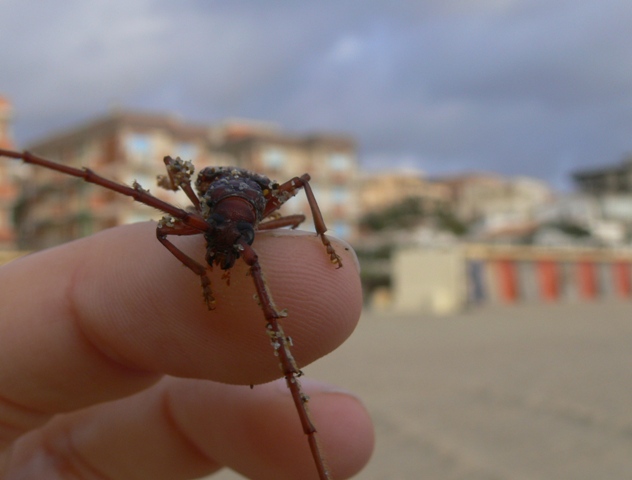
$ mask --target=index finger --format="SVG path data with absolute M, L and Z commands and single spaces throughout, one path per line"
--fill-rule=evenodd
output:
M 208 379 L 227 383 L 254 384 L 271 380 L 281 375 L 266 333 L 263 315 L 253 296 L 254 286 L 242 261 L 230 270 L 230 286 L 222 276 L 223 272 L 217 269 L 210 275 L 218 307 L 209 313 L 203 301 L 198 277 L 185 268 L 156 241 L 153 223 L 143 223 L 111 229 L 94 236 L 24 258 L 0 268 L 0 398 L 16 408 L 45 413 L 61 412 L 128 395 L 149 386 L 164 374 Z M 345 265 L 341 270 L 331 266 L 317 236 L 278 232 L 259 233 L 254 244 L 275 303 L 290 312 L 283 328 L 294 340 L 293 352 L 299 364 L 304 365 L 336 348 L 352 331 L 359 317 L 361 306 L 361 291 L 353 254 L 344 244 L 332 240 Z M 204 239 L 197 236 L 177 239 L 179 246 L 195 259 L 204 258 Z

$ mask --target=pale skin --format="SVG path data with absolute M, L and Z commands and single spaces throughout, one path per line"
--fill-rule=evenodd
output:
M 286 385 L 277 380 L 281 374 L 266 332 L 261 309 L 253 298 L 254 287 L 241 260 L 231 269 L 229 287 L 217 267 L 210 276 L 217 305 L 213 312 L 204 305 L 198 279 L 155 240 L 155 224 L 150 222 L 116 228 L 57 248 L 33 254 L 0 268 L 0 477 L 34 479 L 183 479 L 201 477 L 227 466 L 253 479 L 316 479 L 314 464 Z M 331 239 L 345 267 L 332 266 L 317 236 L 299 232 L 273 231 L 258 233 L 254 244 L 276 305 L 290 314 L 283 322 L 285 332 L 293 338 L 292 352 L 300 365 L 308 364 L 338 347 L 354 330 L 361 311 L 361 291 L 355 257 L 345 244 Z M 331 471 L 336 479 L 350 478 L 367 463 L 373 448 L 373 427 L 363 403 L 340 388 L 300 378 L 310 399 L 309 406 Z M 195 236 L 178 238 L 173 241 L 194 258 L 204 259 L 204 238 Z

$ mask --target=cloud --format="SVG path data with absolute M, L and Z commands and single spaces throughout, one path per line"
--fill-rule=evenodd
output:
M 186 1 L 142 0 L 133 2 L 118 0 L 66 0 L 36 7 L 17 0 L 0 2 L 0 82 L 0 90 L 14 101 L 18 115 L 15 128 L 19 141 L 29 140 L 65 125 L 103 113 L 113 101 L 132 107 L 181 113 L 184 117 L 207 122 L 235 116 L 272 120 L 292 130 L 338 130 L 356 135 L 367 163 L 418 162 L 428 173 L 463 169 L 534 175 L 558 182 L 575 167 L 616 162 L 630 147 L 629 131 L 632 121 L 632 4 L 624 1 L 518 0 L 391 2 L 376 0 L 341 2 Z M 551 166 L 563 161 L 563 172 Z

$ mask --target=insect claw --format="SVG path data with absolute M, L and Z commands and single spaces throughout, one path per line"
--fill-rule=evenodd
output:
M 213 295 L 210 287 L 210 283 L 207 277 L 203 277 L 202 280 L 203 297 L 206 304 L 209 310 L 214 310 L 216 306 L 216 301 Z
M 209 310 L 214 310 L 216 307 L 216 301 L 212 295 L 208 296 L 206 293 L 203 295 L 205 303 L 207 306 Z

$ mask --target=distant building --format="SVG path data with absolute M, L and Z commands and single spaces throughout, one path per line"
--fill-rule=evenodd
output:
M 421 172 L 392 171 L 378 173 L 366 174 L 361 177 L 359 200 L 361 215 L 378 212 L 410 198 L 419 199 L 425 210 L 429 212 L 433 212 L 449 204 L 450 200 L 450 191 L 445 185 L 434 183 L 424 177 Z
M 103 117 L 34 143 L 28 149 L 47 158 L 77 167 L 88 167 L 108 178 L 130 185 L 136 180 L 153 194 L 182 206 L 190 204 L 182 193 L 174 199 L 174 194 L 156 187 L 156 176 L 166 171 L 162 159 L 166 154 L 193 161 L 197 171 L 209 165 L 231 165 L 257 171 L 281 182 L 306 172 L 312 175 L 312 186 L 330 231 L 335 235 L 348 238 L 353 235 L 355 228 L 357 158 L 355 142 L 347 137 L 330 135 L 296 136 L 281 132 L 278 128 L 265 124 L 235 122 L 214 126 L 188 123 L 175 116 L 115 110 Z M 19 244 L 22 248 L 37 249 L 54 245 L 120 224 L 151 218 L 159 218 L 161 214 L 126 197 L 41 168 L 33 167 L 28 182 L 24 183 L 15 209 Z M 304 212 L 310 218 L 307 202 L 301 195 L 289 201 L 284 213 Z
M 628 157 L 619 164 L 606 167 L 582 170 L 573 173 L 573 178 L 580 191 L 594 199 L 598 206 L 601 219 L 606 222 L 618 222 L 624 231 L 621 237 L 628 240 L 632 234 L 632 157 Z
M 547 184 L 539 180 L 527 177 L 520 177 L 508 178 L 493 174 L 471 174 L 452 177 L 443 179 L 443 183 L 451 189 L 456 214 L 462 221 L 483 223 L 489 226 L 503 227 L 532 221 L 536 210 L 551 200 L 553 193 Z
M 8 159 L 0 159 L 0 250 L 7 250 L 15 248 L 15 232 L 13 224 L 13 205 L 18 192 L 16 180 L 16 173 L 20 166 L 18 163 Z M 11 133 L 11 126 L 13 111 L 11 104 L 6 98 L 0 96 L 0 148 L 13 150 L 14 146 Z
M 574 172 L 572 176 L 580 191 L 593 195 L 599 196 L 609 194 L 619 194 L 623 193 L 632 194 L 632 157 L 628 157 L 619 164 L 606 167 L 581 170 Z

